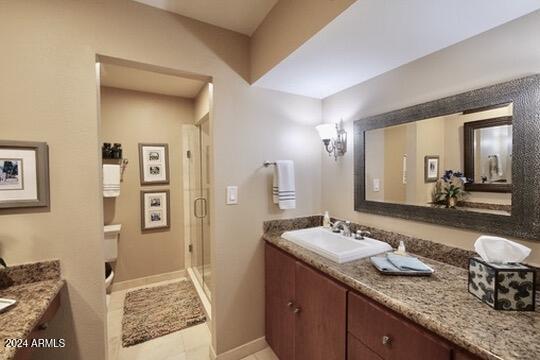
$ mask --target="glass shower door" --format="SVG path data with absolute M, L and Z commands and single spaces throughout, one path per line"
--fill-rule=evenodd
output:
M 201 186 L 204 210 L 204 216 L 201 220 L 202 222 L 201 226 L 202 244 L 202 269 L 204 289 L 208 297 L 211 297 L 210 291 L 212 278 L 211 273 L 210 232 L 210 221 L 211 221 L 209 213 L 210 185 L 210 128 L 208 116 L 199 124 L 200 134 L 201 171 Z
M 190 230 L 190 239 L 191 265 L 194 275 L 208 297 L 210 299 L 211 277 L 210 271 L 211 266 L 210 255 L 210 227 L 209 204 L 210 178 L 209 170 L 210 142 L 208 117 L 194 127 L 189 137 L 189 167 L 187 176 L 189 176 Z
M 190 207 L 189 228 L 190 239 L 189 250 L 191 254 L 191 268 L 199 284 L 203 285 L 202 240 L 202 216 L 200 202 L 202 198 L 202 193 L 200 183 L 201 167 L 200 144 L 199 128 L 195 126 L 190 128 L 189 141 L 189 150 L 187 155 L 189 160 L 189 173 L 187 174 L 189 178 L 189 201 Z

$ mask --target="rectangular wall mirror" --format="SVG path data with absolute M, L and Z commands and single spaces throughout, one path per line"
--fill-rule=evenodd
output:
M 539 111 L 540 75 L 512 81 L 356 121 L 355 126 L 355 210 L 473 229 L 486 232 L 538 239 L 539 235 L 540 213 L 539 181 L 540 173 L 540 120 Z

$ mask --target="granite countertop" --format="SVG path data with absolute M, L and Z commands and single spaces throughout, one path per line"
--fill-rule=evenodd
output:
M 0 298 L 17 299 L 17 304 L 13 307 L 8 309 L 0 314 L 0 360 L 11 359 L 15 356 L 15 348 L 5 348 L 4 340 L 10 338 L 24 339 L 28 337 L 63 286 L 65 281 L 61 279 L 59 260 L 50 261 L 19 265 L 0 270 Z
M 423 257 L 423 261 L 434 269 L 435 273 L 429 277 L 410 277 L 381 275 L 371 264 L 368 258 L 342 264 L 333 262 L 282 238 L 283 231 L 303 227 L 318 226 L 317 220 L 312 218 L 295 220 L 293 227 L 273 226 L 270 222 L 265 224 L 264 240 L 280 248 L 342 283 L 397 312 L 426 328 L 484 359 L 508 359 L 531 360 L 540 358 L 540 311 L 528 312 L 496 311 L 467 292 L 467 283 L 468 273 L 466 269 Z

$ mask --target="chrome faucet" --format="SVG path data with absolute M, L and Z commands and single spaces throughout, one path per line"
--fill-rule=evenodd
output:
M 350 228 L 351 222 L 349 221 L 336 221 L 332 226 L 332 231 L 337 233 L 338 232 L 342 232 L 343 235 L 346 236 L 350 237 L 351 236 L 351 232 Z

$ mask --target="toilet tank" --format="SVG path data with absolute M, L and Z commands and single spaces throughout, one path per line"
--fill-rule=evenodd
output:
M 110 225 L 104 225 L 104 238 L 105 262 L 112 262 L 116 261 L 118 254 L 118 241 L 120 233 L 121 228 L 121 224 L 114 224 Z

